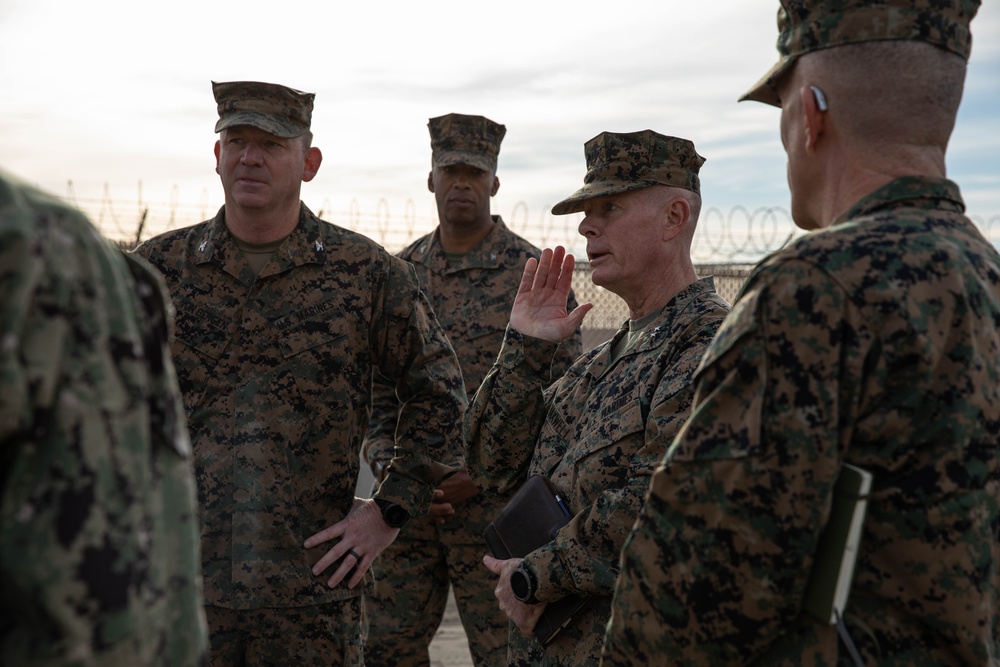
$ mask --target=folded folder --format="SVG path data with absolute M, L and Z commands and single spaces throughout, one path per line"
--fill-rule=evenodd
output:
M 572 516 L 565 504 L 547 479 L 540 475 L 532 475 L 500 511 L 484 532 L 484 539 L 494 557 L 502 560 L 525 557 L 529 553 L 553 540 L 558 530 L 568 523 Z M 567 624 L 585 609 L 589 602 L 589 596 L 573 595 L 547 604 L 534 630 L 534 635 L 542 645 L 548 645 Z
M 803 600 L 803 608 L 821 622 L 834 625 L 846 606 L 854 572 L 872 479 L 872 473 L 849 464 L 843 464 L 833 490 L 833 500 L 828 521 L 819 541 L 815 558 Z

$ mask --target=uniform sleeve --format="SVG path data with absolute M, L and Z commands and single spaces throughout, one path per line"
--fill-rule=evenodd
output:
M 31 235 L 8 217 L 0 225 L 0 338 L 0 396 L 0 442 L 5 450 L 29 429 L 35 419 L 55 407 L 65 339 L 69 333 L 70 323 L 66 317 L 54 316 L 38 317 L 38 312 L 64 313 L 65 290 L 46 284 L 45 266 L 48 258 L 30 242 Z
M 816 542 L 827 517 L 831 490 L 843 454 L 838 427 L 844 401 L 840 388 L 851 385 L 850 362 L 843 351 L 859 326 L 857 314 L 840 287 L 813 266 L 794 260 L 763 271 L 750 282 L 707 353 L 697 379 L 694 410 L 652 478 L 649 497 L 625 545 L 603 657 L 603 665 L 630 665 L 667 654 L 689 665 L 743 664 L 798 616 Z
M 5 483 L 0 519 L 4 527 L 0 547 L 4 593 L 0 664 L 77 664 L 82 655 L 107 664 L 151 664 L 153 654 L 169 653 L 192 665 L 208 646 L 202 609 L 195 487 L 188 458 L 179 454 L 190 451 L 165 345 L 166 322 L 137 311 L 145 291 L 138 288 L 120 251 L 98 235 L 82 215 L 41 201 L 30 232 L 9 235 L 5 217 L 0 226 L 0 306 L 3 317 L 3 401 L 16 396 L 18 417 L 2 421 L 0 461 L 15 468 L 0 470 Z M 156 357 L 150 355 L 139 330 L 159 321 Z M 162 397 L 150 378 L 155 372 L 169 381 L 170 396 Z
M 387 268 L 386 290 L 382 306 L 382 317 L 377 318 L 372 337 L 378 373 L 392 383 L 399 403 L 399 410 L 393 456 L 388 473 L 375 496 L 400 504 L 413 516 L 423 515 L 430 505 L 433 490 L 445 475 L 457 469 L 450 452 L 462 450 L 460 445 L 462 417 L 467 401 L 461 368 L 453 348 L 420 288 L 413 267 L 398 258 L 390 257 Z
M 597 496 L 592 504 L 578 513 L 567 527 L 562 529 L 554 541 L 530 554 L 526 559 L 539 580 L 537 595 L 540 600 L 555 600 L 576 592 L 611 596 L 619 573 L 618 566 L 621 549 L 643 506 L 651 475 L 663 459 L 669 445 L 690 414 L 694 393 L 693 378 L 704 354 L 717 331 L 723 313 L 713 312 L 708 316 L 695 322 L 672 342 L 664 373 L 657 384 L 644 425 L 644 442 L 631 458 L 624 473 L 625 485 L 608 483 L 609 488 Z M 628 421 L 627 413 L 621 413 L 619 421 Z
M 22 361 L 19 340 L 24 331 L 34 286 L 39 278 L 41 265 L 31 254 L 26 238 L 12 229 L 3 226 L 0 230 L 0 340 L 5 341 L 0 347 L 0 395 L 4 396 L 0 404 L 0 440 L 3 459 L 7 458 L 15 435 L 29 425 L 31 414 L 27 376 Z
M 545 388 L 550 382 L 550 366 L 557 344 L 520 334 L 508 325 L 498 358 L 470 402 L 464 418 L 466 464 L 472 480 L 484 495 L 510 497 L 525 480 L 537 438 L 546 414 Z
M 367 430 L 362 447 L 362 459 L 371 467 L 377 481 L 378 475 L 373 467 L 378 461 L 387 464 L 393 457 L 394 451 L 395 430 L 399 415 L 399 402 L 396 397 L 393 385 L 389 383 L 383 378 L 376 374 L 372 381 L 372 411 Z

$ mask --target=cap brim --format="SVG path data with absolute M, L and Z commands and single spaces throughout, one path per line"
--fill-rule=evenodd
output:
M 781 108 L 781 101 L 776 89 L 777 80 L 787 71 L 796 58 L 790 56 L 784 56 L 747 92 L 737 101 L 755 101 Z
M 433 166 L 445 166 L 459 164 L 463 164 L 473 166 L 488 171 L 495 171 L 496 167 L 496 163 L 487 156 L 480 153 L 461 151 L 450 151 L 445 153 L 440 153 L 434 156 Z
M 552 207 L 551 211 L 552 215 L 562 215 L 580 212 L 584 209 L 586 201 L 592 199 L 653 186 L 659 184 L 655 181 L 617 182 L 608 182 L 604 181 L 586 184 L 569 197 L 561 201 Z
M 251 126 L 278 137 L 285 138 L 293 138 L 303 135 L 307 131 L 298 126 L 293 127 L 276 121 L 273 117 L 260 113 L 248 111 L 227 114 L 225 118 L 220 118 L 217 122 L 215 128 L 216 134 L 226 128 L 237 126 Z

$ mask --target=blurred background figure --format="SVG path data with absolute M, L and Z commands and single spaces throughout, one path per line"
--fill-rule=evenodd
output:
M 205 662 L 207 639 L 202 603 L 197 516 L 190 444 L 169 349 L 172 316 L 162 279 L 140 259 L 127 255 L 101 237 L 82 213 L 0 171 L 0 590 L 0 664 L 12 666 L 194 666 Z

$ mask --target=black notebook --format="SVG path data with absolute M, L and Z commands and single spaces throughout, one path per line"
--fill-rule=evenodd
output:
M 552 541 L 560 528 L 568 523 L 572 516 L 565 504 L 545 477 L 533 474 L 500 511 L 484 532 L 484 538 L 493 556 L 499 559 L 522 558 L 532 551 Z M 574 595 L 547 604 L 535 627 L 534 634 L 542 645 L 548 645 L 569 622 L 586 608 L 590 596 Z

